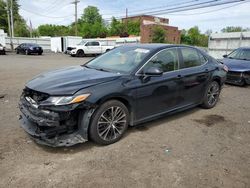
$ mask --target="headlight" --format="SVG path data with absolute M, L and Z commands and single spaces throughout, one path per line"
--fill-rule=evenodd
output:
M 72 96 L 66 96 L 50 97 L 46 100 L 41 103 L 41 105 L 65 105 L 77 103 L 81 102 L 87 99 L 90 95 L 91 94 L 82 94 L 84 95 Z

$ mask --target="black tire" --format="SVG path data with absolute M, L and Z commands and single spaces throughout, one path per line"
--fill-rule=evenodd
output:
M 110 100 L 101 105 L 96 111 L 93 115 L 92 118 L 90 125 L 89 131 L 90 137 L 95 143 L 103 145 L 106 145 L 114 143 L 121 139 L 128 127 L 129 121 L 129 112 L 126 106 L 122 103 L 116 100 Z
M 38 55 L 42 55 L 41 51 L 39 54 L 38 52 Z
M 19 54 L 19 51 L 17 49 L 16 54 Z
M 218 82 L 217 81 L 213 81 L 209 83 L 206 89 L 202 105 L 203 108 L 209 109 L 214 107 L 217 103 L 218 102 L 221 89 L 221 88 Z
M 29 55 L 29 54 L 28 50 L 25 50 L 25 55 Z
M 85 54 L 83 50 L 78 50 L 76 56 L 79 57 L 84 57 Z

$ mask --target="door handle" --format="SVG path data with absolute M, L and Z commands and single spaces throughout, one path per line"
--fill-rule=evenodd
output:
M 208 73 L 209 71 L 208 67 L 206 70 L 205 68 L 205 73 Z

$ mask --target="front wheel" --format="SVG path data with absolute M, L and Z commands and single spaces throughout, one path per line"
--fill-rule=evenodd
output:
M 217 103 L 219 98 L 220 92 L 220 88 L 221 90 L 219 83 L 216 81 L 212 81 L 212 82 L 208 84 L 205 95 L 204 97 L 202 106 L 207 109 L 213 108 Z
M 25 55 L 29 55 L 29 54 L 28 50 L 25 50 Z
M 83 50 L 78 50 L 77 53 L 77 57 L 84 57 L 84 55 L 85 55 Z
M 101 105 L 101 106 L 93 115 L 93 117 L 90 126 L 90 131 L 89 131 L 91 139 L 95 142 L 99 144 L 106 145 L 111 144 L 118 141 L 124 134 L 128 127 L 129 119 L 129 112 L 126 106 L 122 103 L 116 100 L 111 100 L 107 102 Z

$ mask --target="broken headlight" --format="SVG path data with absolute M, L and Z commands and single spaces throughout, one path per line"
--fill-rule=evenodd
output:
M 73 96 L 52 96 L 50 97 L 46 100 L 41 103 L 41 105 L 65 105 L 77 103 L 81 102 L 87 99 L 90 95 L 91 94 L 81 94 L 83 95 Z

